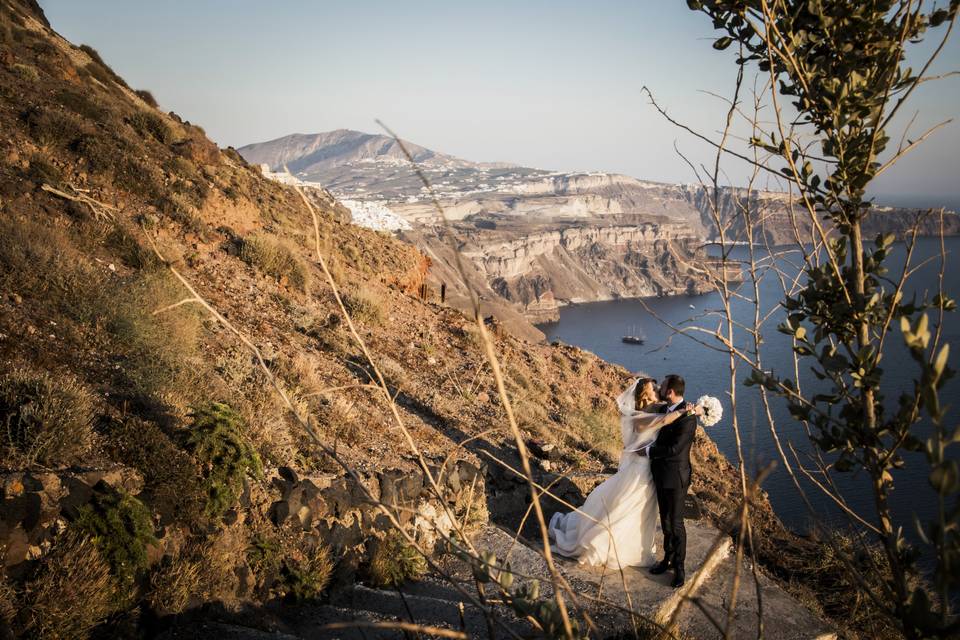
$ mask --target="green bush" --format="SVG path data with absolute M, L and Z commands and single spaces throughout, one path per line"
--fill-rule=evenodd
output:
M 310 272 L 304 260 L 297 256 L 289 246 L 282 242 L 265 235 L 253 235 L 243 240 L 240 256 L 243 260 L 278 280 L 304 292 L 308 291 L 310 280 Z
M 68 465 L 79 460 L 90 450 L 93 439 L 92 422 L 94 415 L 94 402 L 92 397 L 80 383 L 68 376 L 53 376 L 45 372 L 36 372 L 23 369 L 16 369 L 0 378 L 0 436 L 6 460 L 19 466 L 27 466 L 37 463 L 47 466 Z
M 399 586 L 409 580 L 418 580 L 423 576 L 427 568 L 425 559 L 414 547 L 410 546 L 398 531 L 390 530 L 383 539 L 374 541 L 370 562 L 369 571 L 371 581 L 374 586 L 381 587 Z
M 80 507 L 73 524 L 76 530 L 89 535 L 109 565 L 121 588 L 121 593 L 130 596 L 136 582 L 148 565 L 147 547 L 156 543 L 151 513 L 141 501 L 122 490 L 115 489 L 102 482 L 96 485 L 90 502 Z
M 262 477 L 262 466 L 259 456 L 248 441 L 243 431 L 243 421 L 240 415 L 226 404 L 215 402 L 195 409 L 192 414 L 193 422 L 186 439 L 188 448 L 201 466 L 207 495 L 206 513 L 212 517 L 219 516 L 235 504 L 242 490 L 244 477 L 248 474 L 258 478 Z

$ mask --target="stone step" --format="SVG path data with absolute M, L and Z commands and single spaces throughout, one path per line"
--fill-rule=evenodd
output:
M 835 640 L 837 636 L 824 621 L 784 590 L 772 579 L 758 571 L 763 613 L 764 637 L 788 640 Z M 681 629 L 699 640 L 712 640 L 725 637 L 713 622 L 726 627 L 736 562 L 734 557 L 728 557 L 695 595 L 700 607 L 691 602 L 683 602 L 679 618 Z M 732 638 L 757 638 L 758 627 L 756 583 L 750 568 L 749 559 L 745 557 L 741 570 L 732 625 Z

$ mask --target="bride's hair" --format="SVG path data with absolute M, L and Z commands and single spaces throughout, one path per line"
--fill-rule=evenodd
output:
M 639 379 L 634 391 L 635 408 L 639 410 L 644 408 L 659 401 L 655 387 L 656 383 L 655 379 L 646 377 Z

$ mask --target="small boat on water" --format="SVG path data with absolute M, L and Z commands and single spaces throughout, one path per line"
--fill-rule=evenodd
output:
M 640 345 L 644 344 L 644 339 L 638 336 L 632 335 L 622 336 L 622 341 L 623 343 Z

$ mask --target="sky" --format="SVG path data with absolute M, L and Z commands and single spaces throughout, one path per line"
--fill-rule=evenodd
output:
M 434 150 L 476 161 L 504 161 L 546 169 L 608 171 L 664 182 L 694 182 L 698 179 L 678 151 L 696 164 L 712 164 L 713 154 L 704 144 L 668 123 L 648 102 L 645 85 L 671 116 L 712 137 L 722 129 L 727 109 L 719 96 L 731 97 L 736 73 L 732 50 L 720 53 L 710 47 L 717 35 L 705 15 L 690 11 L 683 0 L 505 1 L 321 1 L 171 0 L 160 2 L 121 0 L 39 0 L 53 27 L 74 44 L 89 43 L 132 87 L 149 89 L 163 107 L 200 126 L 220 145 L 237 147 L 294 133 L 312 133 L 342 128 L 382 134 L 375 120 L 382 120 L 403 138 Z M 956 118 L 873 183 L 878 203 L 960 206 L 960 75 L 921 85 L 891 132 L 895 141 L 916 112 L 910 136 L 945 119 Z M 953 37 L 930 72 L 936 74 L 960 69 L 960 37 Z M 743 186 L 749 179 L 749 169 L 733 159 L 724 162 L 725 182 Z M 934 47 L 931 38 L 912 49 L 909 60 L 917 68 Z M 767 182 L 755 186 L 778 188 Z

